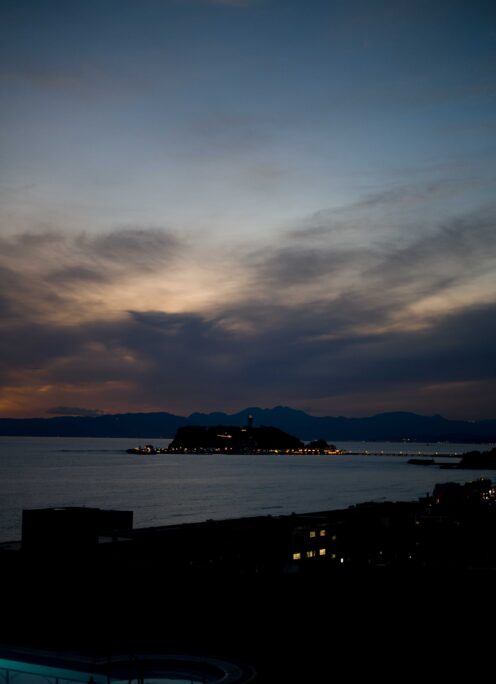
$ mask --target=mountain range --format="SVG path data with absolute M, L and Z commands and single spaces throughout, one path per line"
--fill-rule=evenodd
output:
M 332 417 L 317 417 L 289 407 L 278 406 L 270 409 L 251 407 L 234 414 L 220 412 L 210 413 L 194 413 L 189 416 L 180 416 L 165 412 L 109 414 L 94 416 L 63 416 L 44 418 L 12 419 L 8 418 L 0 419 L 0 436 L 120 437 L 140 439 L 172 438 L 179 427 L 187 425 L 245 425 L 250 414 L 255 425 L 275 426 L 303 440 L 324 439 L 332 441 L 397 441 L 406 440 L 422 442 L 445 441 L 467 443 L 496 443 L 496 420 L 471 421 L 447 419 L 439 415 L 425 416 L 407 412 L 390 412 L 362 418 Z

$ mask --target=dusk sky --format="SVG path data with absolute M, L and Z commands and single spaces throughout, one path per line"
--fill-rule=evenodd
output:
M 496 418 L 496 4 L 487 0 L 0 0 L 0 416 L 22 417 L 77 413 L 163 410 L 179 413 L 288 405 L 318 415 L 362 416 L 396 409 L 471 419 Z

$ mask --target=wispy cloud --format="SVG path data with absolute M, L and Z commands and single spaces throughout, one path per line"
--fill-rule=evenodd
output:
M 181 251 L 181 241 L 169 230 L 155 229 L 119 229 L 99 236 L 87 233 L 70 236 L 58 231 L 27 233 L 0 239 L 0 277 L 5 283 L 4 306 L 9 308 L 12 315 L 35 320 L 66 315 L 84 317 L 88 308 L 94 316 L 97 308 L 101 307 L 103 315 L 108 315 L 109 298 L 120 288 L 125 289 L 130 281 L 140 281 L 158 273 L 167 274 L 176 262 Z
M 254 286 L 260 292 L 269 282 L 271 297 L 283 300 L 288 292 L 298 300 L 299 293 L 316 300 L 349 302 L 349 311 L 355 311 L 356 323 L 375 320 L 382 325 L 389 320 L 396 323 L 402 318 L 421 319 L 424 299 L 426 315 L 428 311 L 427 301 L 439 300 L 437 308 L 430 312 L 436 315 L 482 301 L 492 301 L 496 296 L 496 288 L 489 283 L 496 259 L 496 208 L 492 206 L 434 222 L 425 222 L 408 231 L 408 223 L 396 227 L 395 238 L 379 231 L 368 232 L 366 221 L 350 209 L 346 216 L 330 212 L 309 218 L 307 223 L 297 230 L 293 229 L 275 247 L 250 255 L 249 259 L 256 265 Z M 396 193 L 371 198 L 370 207 L 399 201 L 406 202 L 411 194 Z

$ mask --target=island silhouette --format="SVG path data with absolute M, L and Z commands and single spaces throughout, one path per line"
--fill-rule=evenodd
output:
M 128 453 L 143 454 L 166 453 L 225 453 L 248 454 L 276 453 L 293 454 L 338 454 L 343 452 L 334 445 L 329 443 L 324 439 L 314 440 L 306 444 L 298 438 L 274 426 L 253 427 L 253 418 L 250 414 L 246 425 L 242 426 L 230 425 L 222 425 L 207 426 L 189 425 L 178 428 L 175 437 L 168 447 L 161 448 L 148 444 L 143 447 L 137 447 L 126 450 Z

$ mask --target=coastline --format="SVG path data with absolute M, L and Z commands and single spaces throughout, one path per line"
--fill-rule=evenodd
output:
M 57 506 L 107 506 L 113 508 L 129 508 L 135 511 L 135 525 L 141 527 L 180 522 L 200 522 L 209 518 L 220 519 L 276 513 L 286 513 L 339 508 L 366 501 L 411 500 L 432 490 L 436 483 L 450 480 L 461 482 L 476 476 L 475 472 L 451 470 L 449 475 L 439 469 L 415 468 L 407 464 L 409 455 L 390 456 L 385 452 L 405 447 L 400 443 L 337 443 L 340 448 L 368 450 L 378 446 L 386 453 L 379 455 L 294 456 L 270 455 L 166 455 L 135 456 L 124 453 L 131 443 L 125 438 L 9 438 L 0 438 L 0 540 L 7 541 L 20 538 L 22 508 Z M 435 445 L 447 452 L 457 451 L 461 445 Z M 419 450 L 431 451 L 432 446 L 415 444 L 415 456 Z M 168 439 L 160 443 L 167 446 Z M 477 476 L 487 474 L 481 470 Z

